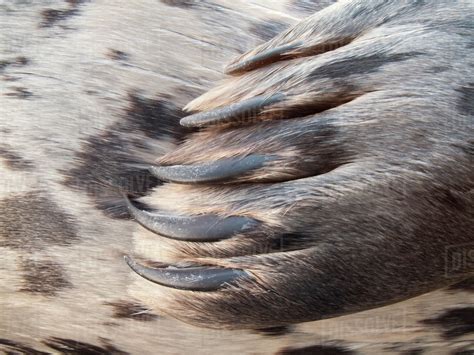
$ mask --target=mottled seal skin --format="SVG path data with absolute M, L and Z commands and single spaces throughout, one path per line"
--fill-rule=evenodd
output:
M 468 278 L 474 270 L 473 78 L 473 4 L 465 1 L 353 1 L 341 1 L 307 18 L 266 43 L 242 55 L 227 67 L 229 78 L 185 107 L 193 114 L 180 120 L 184 126 L 199 128 L 176 149 L 160 158 L 151 172 L 165 183 L 143 200 L 156 210 L 144 224 L 152 232 L 139 229 L 135 240 L 148 239 L 144 258 L 175 266 L 179 269 L 140 268 L 139 273 L 155 283 L 138 279 L 131 291 L 149 306 L 189 323 L 210 328 L 265 328 L 338 316 L 400 301 Z M 188 227 L 186 235 L 203 232 L 193 228 L 200 217 L 217 223 L 212 233 L 219 240 L 169 238 Z M 252 222 L 250 228 L 242 222 L 239 229 L 225 223 L 228 218 L 244 217 Z M 451 259 L 464 254 L 463 261 L 454 267 Z M 215 279 L 227 275 L 218 285 Z
M 312 81 L 328 75 L 328 88 L 313 86 L 329 99 L 277 116 L 266 116 L 265 108 L 291 96 L 291 90 L 255 92 L 255 96 L 212 105 L 187 117 L 181 108 L 222 80 L 224 63 L 271 38 L 298 21 L 335 2 L 331 0 L 116 0 L 112 1 L 50 0 L 46 1 L 0 1 L 0 353 L 11 354 L 303 354 L 470 354 L 474 349 L 472 322 L 474 278 L 392 305 L 313 322 L 243 331 L 204 328 L 221 326 L 212 319 L 219 315 L 226 327 L 240 310 L 247 328 L 264 312 L 273 311 L 267 323 L 272 324 L 304 301 L 300 296 L 312 288 L 329 293 L 338 279 L 341 291 L 312 305 L 341 305 L 352 282 L 369 289 L 367 279 L 380 277 L 404 255 L 380 251 L 385 229 L 407 229 L 417 216 L 437 209 L 433 205 L 420 212 L 418 200 L 461 207 L 459 194 L 438 194 L 428 201 L 420 179 L 412 213 L 406 198 L 414 191 L 411 180 L 407 191 L 393 175 L 387 188 L 388 170 L 358 170 L 359 180 L 351 178 L 351 189 L 359 188 L 361 205 L 371 201 L 375 208 L 348 207 L 341 213 L 329 214 L 339 203 L 348 206 L 349 184 L 336 183 L 308 192 L 298 187 L 316 177 L 327 179 L 354 160 L 361 167 L 361 151 L 382 154 L 381 145 L 364 137 L 374 120 L 355 125 L 363 135 L 347 140 L 349 108 L 357 104 L 357 111 L 384 118 L 390 108 L 398 119 L 380 124 L 379 143 L 385 133 L 383 151 L 413 151 L 413 140 L 394 145 L 388 140 L 399 141 L 392 128 L 421 109 L 398 105 L 404 96 L 397 93 L 388 105 L 376 105 L 376 98 L 331 94 L 331 85 L 346 84 L 350 94 L 379 70 L 390 70 L 393 83 L 415 82 L 422 100 L 467 114 L 472 111 L 472 86 L 459 85 L 455 92 L 443 88 L 443 96 L 433 95 L 436 82 L 460 83 L 457 73 L 471 56 L 470 35 L 463 37 L 467 47 L 461 64 L 455 39 L 428 60 L 404 61 L 406 54 L 390 57 L 390 66 L 373 55 L 367 42 L 365 65 L 346 65 L 337 55 L 353 47 L 352 40 L 328 41 L 318 55 L 290 59 L 281 49 L 296 48 L 293 42 L 276 44 L 246 64 L 229 68 L 230 91 L 243 89 L 232 82 L 270 71 L 264 79 L 249 80 L 248 90 L 264 84 L 288 81 L 280 68 L 320 58 Z M 193 286 L 187 280 L 190 268 L 172 268 L 177 287 L 218 290 L 200 292 L 168 289 L 137 277 L 124 262 L 124 254 L 155 268 L 168 263 L 184 266 L 205 262 L 206 268 L 194 269 Z M 470 248 L 453 243 L 446 251 L 446 282 L 463 277 L 461 265 L 467 265 Z M 167 226 L 160 234 L 145 231 L 130 219 L 124 193 L 149 229 Z M 308 249 L 311 244 L 326 257 L 310 264 L 303 258 L 291 258 L 291 253 Z M 378 200 L 364 195 L 367 174 L 378 174 Z M 237 269 L 217 267 L 216 261 L 244 263 L 237 256 L 247 255 L 251 268 Z M 321 118 L 333 111 L 341 112 L 345 104 L 349 106 L 339 127 Z M 432 139 L 440 124 L 430 124 L 428 132 L 416 139 L 420 142 L 441 142 L 447 138 Z M 396 14 L 370 10 L 365 1 L 358 16 L 382 16 L 388 21 Z M 431 245 L 415 246 L 410 242 L 407 252 L 436 256 Z M 312 128 L 300 117 L 317 113 L 325 125 Z M 246 289 L 234 281 L 251 274 L 260 278 Z M 426 267 L 417 262 L 405 266 L 413 273 L 420 264 L 420 280 L 433 260 L 427 258 Z M 395 288 L 416 289 L 405 276 L 401 285 L 391 279 L 385 282 Z M 152 276 L 168 284 L 171 269 L 161 269 Z M 342 273 L 352 254 L 351 266 L 363 276 L 354 281 L 352 272 Z M 330 29 L 337 22 L 324 15 L 318 26 Z M 295 292 L 277 305 L 276 291 Z M 428 21 L 439 20 L 449 13 L 441 7 Z M 182 184 L 164 183 L 147 171 L 151 164 L 153 173 Z M 366 243 L 354 227 L 369 229 Z M 161 310 L 199 325 L 194 327 L 165 314 Z M 425 223 L 444 229 L 435 215 Z M 371 222 L 353 224 L 358 212 Z M 423 74 L 432 82 L 415 80 L 412 73 Z M 395 203 L 387 198 L 395 189 L 400 197 Z M 421 43 L 438 48 L 440 38 Z M 325 200 L 317 212 L 309 202 Z M 335 16 L 339 26 L 355 23 Z M 162 201 L 167 213 L 152 211 Z M 351 237 L 353 249 L 362 248 L 362 253 L 347 251 Z M 331 260 L 330 247 L 342 251 Z M 220 315 L 224 300 L 232 306 Z M 397 222 L 396 227 L 383 222 L 384 217 Z M 278 250 L 287 257 L 280 267 Z M 397 86 L 387 83 L 387 96 Z M 368 98 L 365 110 L 357 101 Z M 322 276 L 311 279 L 318 266 Z M 181 213 L 169 224 L 170 213 Z M 384 76 L 374 84 L 383 85 L 388 78 Z M 160 184 L 165 187 L 157 192 L 149 191 Z M 369 271 L 360 268 L 364 257 Z M 221 285 L 234 278 L 231 288 Z M 399 223 L 401 213 L 411 217 Z M 200 144 L 206 133 L 212 139 Z M 381 230 L 376 239 L 372 227 Z M 207 201 L 206 193 L 218 198 Z M 430 164 L 423 174 L 432 174 Z M 211 300 L 221 305 L 213 310 Z M 380 293 L 387 285 L 377 284 Z M 211 205 L 216 213 L 206 214 Z

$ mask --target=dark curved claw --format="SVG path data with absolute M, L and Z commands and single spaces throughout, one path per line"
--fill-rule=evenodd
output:
M 178 183 L 190 184 L 197 183 L 201 183 L 218 182 L 237 177 L 243 174 L 263 167 L 265 163 L 274 160 L 274 157 L 261 155 L 250 155 L 242 158 L 231 158 L 221 159 L 210 163 L 198 165 L 185 165 L 163 166 L 153 166 L 149 168 L 151 174 L 161 180 Z
M 187 127 L 201 127 L 210 125 L 231 123 L 255 117 L 266 107 L 275 104 L 284 100 L 285 95 L 281 93 L 277 93 L 270 96 L 265 95 L 261 95 L 224 107 L 205 112 L 201 112 L 182 118 L 180 124 Z
M 225 74 L 234 75 L 239 74 L 243 72 L 250 71 L 269 64 L 282 60 L 285 55 L 296 49 L 300 48 L 304 44 L 301 42 L 291 44 L 283 45 L 278 47 L 267 50 L 247 59 L 233 63 L 229 65 L 225 68 Z
M 178 289 L 193 291 L 215 291 L 223 287 L 227 284 L 231 284 L 239 279 L 248 278 L 249 274 L 242 270 L 236 269 L 230 269 L 211 267 L 174 268 L 151 268 L 140 264 L 127 256 L 123 257 L 131 269 L 144 278 L 152 282 L 165 286 Z
M 169 216 L 153 213 L 139 209 L 133 205 L 129 199 L 125 197 L 128 209 L 133 217 L 140 225 L 153 232 L 172 239 L 184 241 L 199 242 L 212 242 L 230 238 L 239 233 L 256 227 L 260 222 L 250 218 L 241 216 L 232 216 L 224 218 L 214 215 L 201 215 L 193 217 L 175 216 Z

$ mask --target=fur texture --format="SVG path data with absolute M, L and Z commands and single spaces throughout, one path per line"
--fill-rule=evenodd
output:
M 470 72 L 463 76 L 472 46 L 472 33 L 462 37 L 467 49 L 461 52 L 457 34 L 434 33 L 429 24 L 423 32 L 429 43 L 393 34 L 402 44 L 388 40 L 380 47 L 389 65 L 376 59 L 369 40 L 360 49 L 364 64 L 345 65 L 354 58 L 345 52 L 358 41 L 331 42 L 329 52 L 311 58 L 315 75 L 303 83 L 312 97 L 350 81 L 358 95 L 333 95 L 325 106 L 344 113 L 345 120 L 327 119 L 321 126 L 293 111 L 295 120 L 272 120 L 233 130 L 207 129 L 191 136 L 177 124 L 185 114 L 179 109 L 222 79 L 223 64 L 272 37 L 285 28 L 334 2 L 330 0 L 188 1 L 120 1 L 51 0 L 0 2 L 0 281 L 0 354 L 90 353 L 131 354 L 221 353 L 238 354 L 306 353 L 465 353 L 473 350 L 473 336 L 465 310 L 472 309 L 472 281 L 388 306 L 332 319 L 254 331 L 195 328 L 166 315 L 162 312 L 209 327 L 227 326 L 236 315 L 221 310 L 226 301 L 231 306 L 246 304 L 238 328 L 255 326 L 257 314 L 247 315 L 251 310 L 267 314 L 268 325 L 294 316 L 279 317 L 284 312 L 300 312 L 299 288 L 306 286 L 315 266 L 297 269 L 305 260 L 294 260 L 290 268 L 275 265 L 275 258 L 288 259 L 311 248 L 332 251 L 315 264 L 325 268 L 309 287 L 329 285 L 317 292 L 333 295 L 326 307 L 351 303 L 356 307 L 373 307 L 378 287 L 383 301 L 454 282 L 462 265 L 466 265 L 468 248 L 453 243 L 447 250 L 448 281 L 438 283 L 438 268 L 430 268 L 434 275 L 427 275 L 428 265 L 439 264 L 439 246 L 445 242 L 415 244 L 409 236 L 401 238 L 409 254 L 415 249 L 420 273 L 400 252 L 401 244 L 391 245 L 387 230 L 417 226 L 425 236 L 431 229 L 451 229 L 456 224 L 441 224 L 455 214 L 452 209 L 473 198 L 459 192 L 467 186 L 462 174 L 462 154 L 455 153 L 455 142 L 462 142 L 472 127 L 472 86 L 465 86 Z M 194 214 L 214 210 L 223 215 L 232 210 L 261 218 L 266 229 L 249 237 L 208 245 L 176 243 L 140 229 L 128 219 L 122 197 L 124 191 L 153 207 Z M 212 295 L 166 289 L 136 277 L 123 262 L 123 254 L 136 254 L 153 261 L 178 262 L 210 259 L 210 263 L 249 265 L 261 277 L 260 284 L 252 283 Z M 279 164 L 268 165 L 256 173 L 234 179 L 240 184 L 203 187 L 161 183 L 147 172 L 145 167 L 161 158 L 160 163 L 197 163 L 263 149 L 278 154 Z M 230 94 L 222 106 L 241 99 L 236 92 L 276 85 L 277 77 L 308 63 L 308 58 L 296 58 L 290 63 L 275 63 L 275 71 L 265 78 L 266 67 L 242 74 L 220 89 Z M 328 181 L 324 188 L 307 189 L 310 179 L 342 173 L 347 175 L 347 184 Z M 449 114 L 445 129 L 430 117 L 443 117 L 452 106 L 455 120 L 463 111 L 468 123 L 459 130 Z M 429 106 L 418 119 L 427 121 L 425 126 L 408 125 L 404 117 L 418 111 L 418 103 Z M 438 146 L 428 158 L 411 150 L 417 141 Z M 397 148 L 402 159 L 410 152 L 415 168 L 403 164 L 391 174 Z M 293 293 L 278 306 L 270 292 L 260 293 L 265 287 Z M 354 286 L 365 289 L 366 301 L 347 292 L 356 275 L 363 275 Z M 407 98 L 392 91 L 387 78 L 401 85 L 409 79 Z M 402 265 L 409 276 L 400 288 L 392 265 Z M 442 5 L 428 20 L 442 22 L 451 16 Z M 280 232 L 307 228 L 308 224 L 321 237 Z M 330 294 L 333 270 L 342 288 L 340 294 Z M 418 7 L 402 28 L 410 28 L 418 15 L 429 16 Z M 372 118 L 378 110 L 383 121 L 377 122 L 356 116 L 365 111 Z M 433 198 L 425 199 L 435 177 L 446 176 L 434 188 Z M 359 92 L 358 88 L 375 82 L 379 91 Z M 379 224 L 361 223 L 363 216 L 379 216 Z M 328 153 L 320 154 L 298 138 L 307 139 Z M 400 73 L 419 73 L 417 67 L 427 71 L 421 80 Z M 412 177 L 423 176 L 417 185 L 419 195 L 413 195 Z M 419 55 L 443 43 L 444 47 L 425 58 Z M 420 225 L 417 215 L 437 210 Z M 332 309 L 322 308 L 312 315 L 331 316 Z M 352 116 L 354 131 L 347 126 L 351 106 L 357 109 Z M 457 162 L 434 167 L 428 163 L 446 162 L 447 157 Z M 358 16 L 383 18 L 363 10 Z M 400 198 L 395 204 L 386 198 L 394 193 Z M 331 213 L 343 209 L 351 219 Z M 366 228 L 372 232 L 363 237 L 356 234 Z M 393 132 L 404 132 L 407 144 Z M 315 86 L 330 81 L 326 91 Z M 258 303 L 247 291 L 258 292 Z M 316 227 L 312 214 L 324 223 Z M 331 110 L 315 115 L 329 118 Z M 422 279 L 428 281 L 425 289 L 417 282 Z M 288 93 L 300 86 L 282 88 Z M 453 187 L 456 181 L 463 181 L 463 187 Z M 394 152 L 384 161 L 383 152 Z M 367 29 L 368 36 L 379 37 Z
M 157 286 L 142 297 L 146 303 L 185 321 L 207 327 L 263 328 L 336 316 L 392 303 L 448 285 L 472 275 L 473 220 L 474 216 L 473 123 L 472 96 L 466 101 L 466 93 L 470 92 L 474 52 L 472 48 L 472 4 L 460 2 L 343 1 L 324 9 L 236 60 L 228 68 L 234 76 L 189 104 L 186 109 L 193 112 L 216 110 L 208 117 L 218 117 L 222 112 L 231 112 L 239 101 L 251 102 L 257 96 L 283 95 L 283 99 L 235 118 L 226 113 L 224 119 L 192 135 L 175 150 L 159 160 L 160 165 L 198 165 L 213 161 L 217 168 L 222 159 L 242 159 L 251 155 L 272 157 L 262 166 L 218 183 L 186 185 L 169 183 L 159 187 L 147 201 L 161 212 L 182 215 L 246 216 L 261 222 L 258 226 L 217 242 L 183 242 L 155 236 L 156 240 L 146 251 L 146 258 L 160 262 L 219 266 L 247 271 L 250 277 L 215 292 L 192 292 Z M 447 269 L 452 248 L 469 258 L 454 273 Z M 136 239 L 150 242 L 149 232 L 140 232 Z M 289 52 L 272 57 L 276 47 Z

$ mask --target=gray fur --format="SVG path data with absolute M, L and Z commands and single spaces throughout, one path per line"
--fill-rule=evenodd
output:
M 191 117 L 203 117 L 195 126 L 210 125 L 207 129 L 193 135 L 175 150 L 162 158 L 161 163 L 167 165 L 193 164 L 193 171 L 237 157 L 260 155 L 273 157 L 267 164 L 244 174 L 232 173 L 223 184 L 181 186 L 174 184 L 161 185 L 147 201 L 162 211 L 178 215 L 246 216 L 261 222 L 254 228 L 230 239 L 211 243 L 179 242 L 160 238 L 155 250 L 147 252 L 161 262 L 188 262 L 243 270 L 253 277 L 213 293 L 187 293 L 156 285 L 158 296 L 144 295 L 147 302 L 175 317 L 204 327 L 257 328 L 277 326 L 337 316 L 389 304 L 449 285 L 473 275 L 474 217 L 473 122 L 469 76 L 474 52 L 467 48 L 465 39 L 474 18 L 471 4 L 460 2 L 345 1 L 331 6 L 296 25 L 267 43 L 245 54 L 233 63 L 235 76 L 187 105 L 189 111 L 204 111 Z M 247 102 L 277 93 L 283 94 L 285 99 L 247 113 L 245 117 L 220 114 Z M 453 251 L 467 256 L 457 270 L 449 270 Z M 280 250 L 267 250 L 266 245 L 289 237 L 292 243 L 280 243 Z M 431 67 L 449 64 L 449 70 L 432 75 Z M 295 55 L 281 56 L 281 48 L 288 48 Z M 224 118 L 216 129 L 214 116 Z M 215 171 L 216 176 L 224 176 L 227 171 Z M 294 51 L 291 43 L 300 43 Z M 309 48 L 319 47 L 317 54 Z M 280 48 L 275 57 L 273 48 Z M 325 45 L 340 42 L 340 46 Z
M 148 180 L 141 169 L 176 148 L 184 134 L 167 130 L 184 115 L 177 108 L 210 89 L 222 76 L 223 65 L 241 53 L 260 44 L 263 31 L 254 27 L 276 22 L 286 29 L 303 17 L 333 1 L 237 1 L 217 0 L 195 1 L 113 1 L 50 0 L 0 2 L 0 222 L 0 256 L 0 352 L 35 354 L 58 353 L 203 354 L 216 353 L 243 354 L 312 349 L 350 351 L 366 354 L 395 353 L 415 347 L 431 352 L 468 351 L 472 333 L 444 340 L 442 328 L 418 322 L 442 314 L 448 306 L 473 303 L 467 284 L 441 290 L 386 307 L 326 320 L 295 325 L 291 331 L 270 337 L 259 332 L 216 330 L 191 327 L 160 312 L 160 307 L 180 319 L 184 309 L 201 325 L 209 327 L 206 317 L 217 317 L 207 299 L 200 304 L 193 294 L 175 294 L 133 276 L 123 261 L 123 255 L 133 253 L 150 260 L 175 261 L 209 255 L 227 262 L 230 256 L 260 254 L 270 263 L 259 264 L 262 275 L 273 269 L 263 281 L 277 289 L 284 281 L 290 290 L 294 278 L 276 273 L 271 260 L 277 250 L 299 253 L 300 233 L 279 234 L 281 229 L 293 229 L 298 212 L 294 210 L 287 219 L 279 218 L 289 196 L 307 197 L 307 192 L 297 189 L 260 190 L 251 184 L 197 189 L 184 186 L 177 192 L 171 184 L 142 200 L 152 207 L 166 189 L 164 204 L 186 213 L 209 210 L 211 204 L 222 213 L 233 198 L 235 211 L 246 210 L 271 223 L 265 233 L 208 248 L 173 243 L 139 229 L 133 222 L 125 220 L 120 188 L 140 197 L 159 182 Z M 325 152 L 315 156 L 308 141 L 295 148 L 284 136 L 298 137 L 294 126 L 306 131 L 305 120 L 298 119 L 272 138 L 272 129 L 260 131 L 264 138 L 259 144 L 253 128 L 239 128 L 239 134 L 250 134 L 245 140 L 237 135 L 221 153 L 228 156 L 230 147 L 239 153 L 247 149 L 279 149 L 280 165 L 271 165 L 247 178 L 279 180 L 325 173 L 383 143 L 388 147 L 428 143 L 421 138 L 435 126 L 427 122 L 425 131 L 397 138 L 382 134 L 402 125 L 395 120 L 372 126 L 377 140 L 354 139 L 362 130 L 348 134 L 346 125 L 336 125 L 330 118 L 312 126 L 319 134 L 316 145 Z M 399 70 L 416 72 L 422 58 L 425 77 L 449 76 L 460 94 L 470 92 L 452 75 L 463 68 L 453 37 L 442 37 L 449 45 L 431 56 L 393 62 L 370 73 L 357 75 L 361 86 L 388 76 L 387 87 L 397 83 Z M 315 92 L 328 92 L 327 106 L 336 110 L 344 102 L 360 105 L 357 100 L 365 94 L 352 84 L 340 87 L 328 80 Z M 217 156 L 226 135 L 210 131 L 187 137 L 190 149 L 208 136 L 206 158 L 196 154 L 196 163 Z M 323 204 L 324 232 L 342 224 L 332 212 L 345 191 L 340 184 L 333 184 L 329 206 Z M 275 83 L 275 75 L 266 83 L 263 69 L 254 72 L 247 82 L 228 84 L 231 91 Z M 258 294 L 261 303 L 248 302 L 234 289 L 235 301 L 261 312 L 279 306 L 266 294 Z M 446 94 L 442 99 L 436 91 L 437 104 L 443 108 L 459 97 L 458 108 L 469 107 L 469 95 Z M 451 201 L 460 209 L 465 199 L 454 191 L 443 193 L 441 188 L 430 202 Z M 390 108 L 399 119 L 401 110 L 399 94 L 378 102 L 377 108 Z M 424 82 L 420 100 L 430 105 L 432 83 Z M 334 61 L 316 61 L 316 67 L 353 58 L 323 54 Z M 402 199 L 392 220 L 397 220 L 409 206 Z M 382 198 L 373 200 L 369 210 L 390 206 Z M 452 136 L 453 146 L 470 153 L 460 137 Z M 464 35 L 466 61 L 472 35 L 466 27 Z M 404 48 L 404 53 L 429 50 L 429 42 L 423 40 L 424 48 Z M 328 17 L 319 28 L 332 23 L 355 23 Z M 312 234 L 305 235 L 303 249 L 316 242 Z M 329 46 L 336 51 L 348 43 L 346 38 Z M 347 248 L 347 238 L 339 235 L 336 247 Z M 359 23 L 368 23 L 370 11 L 362 11 Z M 370 37 L 358 54 L 363 57 L 371 46 Z M 420 11 L 418 23 L 434 17 Z M 362 209 L 356 202 L 344 207 L 349 211 Z M 333 233 L 321 235 L 330 248 Z M 245 328 L 256 320 L 243 314 Z M 386 165 L 381 165 L 374 179 L 384 175 Z M 215 301 L 222 306 L 223 294 L 217 292 Z M 260 128 L 279 123 L 270 121 L 254 126 Z M 350 231 L 351 222 L 344 222 L 341 231 Z M 193 160 L 183 148 L 183 162 Z M 218 314 L 224 324 L 233 318 Z M 278 311 L 292 309 L 282 302 Z M 294 293 L 285 302 L 297 303 Z M 426 193 L 425 185 L 420 185 L 420 197 Z M 276 67 L 284 78 L 286 68 Z M 363 175 L 350 181 L 364 182 Z M 371 267 L 366 276 L 377 275 Z M 383 261 L 383 270 L 393 254 Z M 403 182 L 393 178 L 394 187 Z M 453 93 L 444 86 L 440 92 Z M 273 312 L 268 323 L 275 324 Z M 240 263 L 253 260 L 231 259 Z M 189 191 L 189 210 L 185 210 Z

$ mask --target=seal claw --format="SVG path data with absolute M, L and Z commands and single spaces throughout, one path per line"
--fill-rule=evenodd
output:
M 300 48 L 303 44 L 303 42 L 299 42 L 295 43 L 289 44 L 279 46 L 275 48 L 272 48 L 245 59 L 229 64 L 225 69 L 225 74 L 232 75 L 237 75 L 243 72 L 250 71 L 267 65 L 281 60 L 286 56 L 284 55 L 290 55 L 294 51 Z
M 187 116 L 181 119 L 180 124 L 186 127 L 201 127 L 220 124 L 227 124 L 247 120 L 257 116 L 267 107 L 280 102 L 284 100 L 286 96 L 280 93 L 269 95 L 259 95 L 227 106 L 204 112 L 201 112 Z
M 263 167 L 265 163 L 274 160 L 275 157 L 255 154 L 244 157 L 221 159 L 210 163 L 198 165 L 184 165 L 162 166 L 153 166 L 149 168 L 150 173 L 157 178 L 164 181 L 187 184 L 208 183 L 212 183 L 225 181 L 234 178 Z
M 239 279 L 249 278 L 249 274 L 243 270 L 235 269 L 230 269 L 211 267 L 201 267 L 179 268 L 170 267 L 158 268 L 151 268 L 138 263 L 128 256 L 123 256 L 126 262 L 132 270 L 142 277 L 154 283 L 164 286 L 183 290 L 196 291 L 216 291 L 230 284 L 234 283 Z
M 252 218 L 241 216 L 231 216 L 223 218 L 216 215 L 200 215 L 192 217 L 184 216 L 173 216 L 149 212 L 136 208 L 127 197 L 125 197 L 127 206 L 131 215 L 140 225 L 154 233 L 159 234 L 170 239 L 194 242 L 213 242 L 230 238 L 238 234 L 254 228 L 260 223 Z

